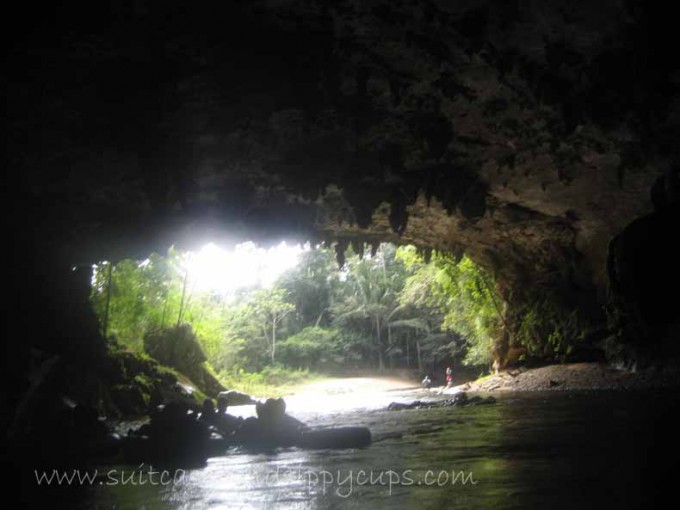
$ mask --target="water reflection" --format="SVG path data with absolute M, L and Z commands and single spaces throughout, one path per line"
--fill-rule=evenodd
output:
M 418 395 L 412 389 L 374 399 L 376 406 L 354 405 L 326 414 L 309 409 L 302 418 L 316 425 L 361 425 L 370 427 L 377 441 L 366 449 L 330 451 L 305 451 L 292 448 L 268 453 L 247 453 L 234 450 L 224 456 L 210 460 L 204 468 L 188 471 L 181 482 L 163 487 L 95 487 L 88 504 L 101 508 L 312 508 L 317 509 L 340 508 L 638 508 L 652 503 L 662 487 L 660 478 L 645 475 L 650 467 L 659 467 L 660 451 L 670 429 L 658 426 L 669 423 L 669 414 L 678 408 L 675 396 L 622 393 L 565 393 L 508 395 L 499 399 L 498 405 L 389 412 L 381 409 L 386 400 L 407 400 Z

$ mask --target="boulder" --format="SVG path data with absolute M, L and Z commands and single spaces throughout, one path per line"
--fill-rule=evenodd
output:
M 424 409 L 440 407 L 462 407 L 466 406 L 492 404 L 496 403 L 496 399 L 493 397 L 484 398 L 480 396 L 474 396 L 470 399 L 465 392 L 459 392 L 451 399 L 427 402 L 418 400 L 410 403 L 403 403 L 393 402 L 388 405 L 387 410 L 394 411 L 409 409 Z
M 252 397 L 244 393 L 235 390 L 219 391 L 218 398 L 222 398 L 226 399 L 228 406 L 233 407 L 235 406 L 250 405 L 256 404 L 256 400 Z
M 205 364 L 207 358 L 191 326 L 186 323 L 149 332 L 144 336 L 144 351 L 161 363 L 174 368 L 190 379 L 201 391 L 210 396 L 215 396 L 225 389 L 219 381 L 214 377 Z

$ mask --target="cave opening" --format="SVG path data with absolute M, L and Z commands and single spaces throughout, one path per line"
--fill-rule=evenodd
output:
M 90 300 L 110 357 L 148 356 L 174 371 L 200 402 L 207 395 L 214 398 L 220 391 L 237 390 L 259 397 L 289 394 L 306 381 L 332 376 L 389 376 L 431 380 L 433 385 L 444 384 L 444 367 L 456 366 L 456 382 L 473 375 L 488 373 L 494 360 L 494 347 L 507 319 L 507 307 L 492 276 L 468 258 L 379 242 L 368 248 L 358 245 L 288 245 L 284 242 L 265 249 L 247 241 L 226 249 L 210 243 L 195 251 L 170 248 L 165 254 L 153 253 L 141 260 L 124 259 L 115 263 L 101 262 L 92 266 Z M 126 369 L 127 380 L 104 390 L 108 395 L 95 404 L 105 414 L 128 415 L 134 407 L 140 416 L 164 401 L 150 371 Z M 128 384 L 128 392 L 119 391 Z

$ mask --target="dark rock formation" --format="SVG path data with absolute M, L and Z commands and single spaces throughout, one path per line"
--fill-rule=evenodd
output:
M 173 402 L 152 414 L 150 423 L 144 425 L 137 430 L 131 430 L 123 444 L 123 452 L 126 461 L 130 463 L 142 462 L 178 466 L 203 466 L 211 451 L 210 432 L 209 425 L 195 418 L 197 414 L 189 412 L 189 407 L 182 403 Z
M 609 339 L 609 350 L 618 362 L 626 366 L 634 366 L 639 362 L 648 364 L 669 355 L 678 357 L 680 353 L 680 322 L 675 295 L 680 286 L 680 273 L 676 266 L 680 253 L 674 241 L 680 225 L 680 184 L 677 170 L 660 178 L 652 189 L 655 211 L 634 221 L 610 242 L 608 265 L 610 280 L 610 298 L 609 303 L 610 321 L 617 330 L 617 335 Z
M 207 358 L 194 332 L 189 324 L 181 324 L 176 326 L 155 331 L 149 332 L 144 336 L 144 351 L 163 364 L 174 368 L 185 375 L 205 393 L 215 397 L 225 389 L 212 373 L 208 370 L 205 364 Z
M 254 398 L 249 395 L 235 390 L 226 390 L 228 391 L 223 391 L 218 394 L 218 398 L 221 398 L 225 399 L 227 405 L 231 407 L 235 406 L 250 405 L 257 403 Z
M 238 444 L 248 447 L 259 448 L 268 448 L 292 446 L 299 443 L 302 431 L 306 428 L 304 424 L 286 413 L 286 403 L 281 397 L 257 402 L 256 407 L 257 418 L 251 417 L 246 419 L 234 435 L 234 441 Z
M 480 396 L 476 395 L 471 398 L 464 392 L 459 392 L 451 399 L 432 401 L 421 401 L 419 400 L 408 403 L 391 402 L 386 409 L 392 411 L 397 411 L 409 409 L 424 409 L 446 407 L 459 407 L 481 405 L 495 404 L 497 400 L 493 397 L 484 398 Z

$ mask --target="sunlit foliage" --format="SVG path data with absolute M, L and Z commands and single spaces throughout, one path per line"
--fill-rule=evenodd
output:
M 423 371 L 425 367 L 457 357 L 468 364 L 489 366 L 494 341 L 499 333 L 504 309 L 492 278 L 466 257 L 459 260 L 437 253 L 429 264 L 412 248 L 383 244 L 373 256 L 360 257 L 350 251 L 342 268 L 337 266 L 335 254 L 330 250 L 319 248 L 302 253 L 298 265 L 287 271 L 269 287 L 245 288 L 229 295 L 213 290 L 201 290 L 194 287 L 185 255 L 172 249 L 164 256 L 153 254 L 145 261 L 124 260 L 112 266 L 106 262 L 95 267 L 91 299 L 106 335 L 135 351 L 143 350 L 142 340 L 147 332 L 185 323 L 191 324 L 211 367 L 230 385 L 236 379 L 258 384 L 263 380 L 251 374 L 273 373 L 283 368 L 308 371 L 370 368 L 411 368 Z

